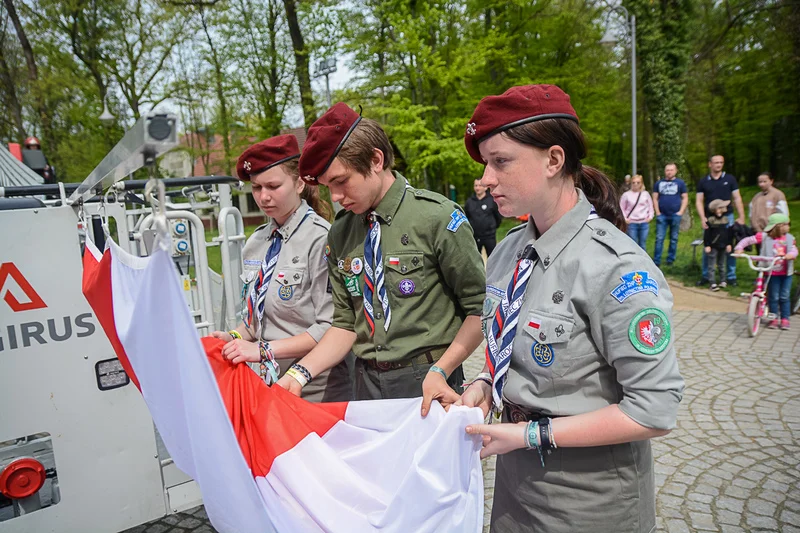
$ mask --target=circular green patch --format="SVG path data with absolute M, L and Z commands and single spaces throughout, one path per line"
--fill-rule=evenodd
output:
M 668 319 L 666 315 L 662 310 L 655 308 L 646 308 L 635 315 L 631 321 L 629 327 L 629 337 L 632 344 L 639 352 L 651 355 L 660 353 L 666 348 L 669 343 L 671 332 L 671 327 Z

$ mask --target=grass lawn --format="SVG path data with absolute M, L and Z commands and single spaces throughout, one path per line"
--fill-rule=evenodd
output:
M 695 198 L 695 192 L 689 192 L 689 209 L 692 215 L 692 226 L 688 231 L 680 233 L 678 241 L 676 260 L 670 268 L 664 265 L 669 244 L 669 239 L 665 239 L 662 261 L 662 270 L 666 277 L 694 286 L 701 276 L 701 270 L 702 246 L 698 246 L 696 265 L 692 260 L 692 249 L 691 242 L 697 239 L 702 239 L 703 231 L 694 206 Z M 728 287 L 727 292 L 734 296 L 738 296 L 742 292 L 750 292 L 757 274 L 749 268 L 742 258 L 737 266 L 738 287 Z M 788 200 L 790 211 L 790 219 L 797 221 L 793 227 L 792 233 L 797 240 L 800 235 L 800 202 L 797 189 L 782 189 Z M 519 223 L 516 219 L 505 219 L 498 229 L 497 234 L 498 242 L 503 239 L 508 231 Z M 759 190 L 757 186 L 750 186 L 740 188 L 746 212 L 750 201 Z M 647 250 L 649 254 L 653 253 L 655 244 L 656 224 L 654 219 L 650 224 L 650 229 L 647 241 Z

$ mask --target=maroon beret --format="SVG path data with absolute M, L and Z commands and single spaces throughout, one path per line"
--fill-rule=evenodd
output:
M 484 163 L 478 148 L 480 142 L 488 137 L 520 125 L 535 121 L 554 118 L 564 118 L 578 121 L 578 117 L 570 102 L 569 96 L 555 85 L 525 85 L 511 88 L 500 96 L 487 96 L 480 101 L 466 127 L 465 144 L 470 156 L 479 163 Z
M 255 144 L 246 149 L 237 160 L 236 171 L 239 179 L 243 181 L 250 181 L 251 176 L 261 173 L 275 166 L 300 156 L 300 151 L 296 137 L 290 134 L 273 137 Z
M 311 125 L 308 131 L 302 155 L 299 162 L 299 170 L 301 178 L 306 182 L 312 185 L 318 185 L 318 179 L 329 167 L 354 129 L 361 120 L 361 116 L 344 103 L 336 104 Z

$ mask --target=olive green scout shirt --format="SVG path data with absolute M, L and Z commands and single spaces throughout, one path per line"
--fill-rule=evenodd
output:
M 402 175 L 395 173 L 396 180 L 375 210 L 381 224 L 381 246 L 385 272 L 385 281 L 392 317 L 388 333 L 384 329 L 384 317 L 377 296 L 373 297 L 375 332 L 371 338 L 363 307 L 364 271 L 364 245 L 369 226 L 367 216 L 344 211 L 339 212 L 329 232 L 328 264 L 334 305 L 333 326 L 357 333 L 353 351 L 357 357 L 382 361 L 402 361 L 428 351 L 449 346 L 467 315 L 480 315 L 485 291 L 485 277 L 483 261 L 474 244 L 473 233 L 459 206 L 436 193 L 411 187 Z
M 673 298 L 665 278 L 649 257 L 624 233 L 602 218 L 587 220 L 592 206 L 579 190 L 579 202 L 544 234 L 538 237 L 533 220 L 509 233 L 492 254 L 487 265 L 487 289 L 482 328 L 490 332 L 495 310 L 502 299 L 521 253 L 528 244 L 532 245 L 539 257 L 530 277 L 519 316 L 504 396 L 508 401 L 545 416 L 577 415 L 615 404 L 632 419 L 648 428 L 672 429 L 674 425 L 684 386 L 678 367 L 674 344 L 675 333 L 671 327 Z

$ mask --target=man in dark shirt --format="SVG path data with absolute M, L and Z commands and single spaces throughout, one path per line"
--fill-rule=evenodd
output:
M 467 199 L 465 206 L 465 213 L 468 220 L 473 229 L 475 239 L 479 252 L 484 247 L 488 258 L 496 246 L 496 231 L 502 219 L 497 206 L 491 195 L 483 185 L 479 178 L 474 181 L 474 195 Z
M 710 172 L 697 183 L 696 208 L 704 230 L 708 228 L 707 219 L 711 214 L 708 206 L 714 200 L 732 201 L 733 206 L 728 205 L 726 215 L 729 220 L 729 227 L 734 224 L 733 207 L 734 205 L 737 216 L 735 222 L 744 225 L 745 219 L 743 204 L 737 181 L 735 177 L 723 171 L 724 159 L 723 155 L 713 155 L 710 159 L 708 164 Z M 727 285 L 737 285 L 736 274 L 736 258 L 728 256 L 727 267 Z M 706 254 L 704 254 L 702 264 L 702 278 L 697 285 L 708 284 L 708 263 Z
M 656 217 L 656 237 L 654 255 L 655 266 L 660 266 L 665 238 L 668 228 L 670 235 L 669 249 L 666 262 L 667 266 L 672 265 L 676 258 L 678 237 L 682 217 L 688 205 L 688 190 L 684 181 L 677 177 L 677 165 L 669 162 L 665 167 L 665 177 L 656 183 L 652 194 Z

